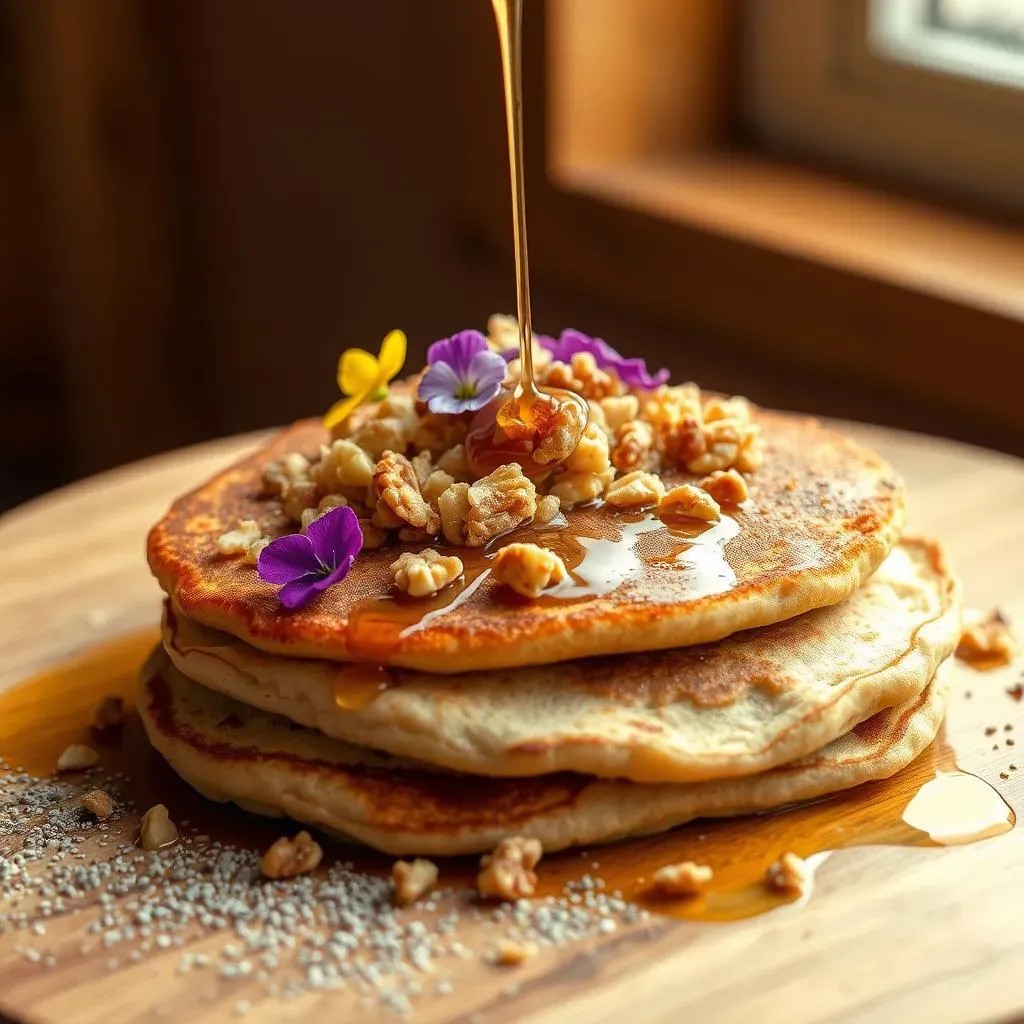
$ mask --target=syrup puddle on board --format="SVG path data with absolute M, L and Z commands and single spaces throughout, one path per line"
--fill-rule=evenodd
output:
M 890 780 L 871 783 L 813 802 L 773 812 L 740 818 L 699 820 L 665 834 L 546 856 L 541 863 L 538 897 L 562 894 L 566 885 L 588 874 L 603 879 L 605 893 L 617 892 L 657 913 L 696 920 L 723 921 L 745 918 L 810 898 L 810 886 L 800 895 L 772 892 L 763 885 L 764 871 L 787 850 L 800 855 L 812 871 L 834 851 L 860 846 L 936 847 L 975 842 L 1011 830 L 1016 816 L 996 790 L 981 778 L 957 769 L 952 749 L 941 735 L 916 761 Z M 159 637 L 150 630 L 100 647 L 0 694 L 0 759 L 43 777 L 51 773 L 61 751 L 72 742 L 87 742 L 100 751 L 103 773 L 122 773 L 119 789 L 141 812 L 156 803 L 166 803 L 175 822 L 189 822 L 187 833 L 207 836 L 233 846 L 263 849 L 290 829 L 273 819 L 262 819 L 202 798 L 184 783 L 150 746 L 136 714 L 130 712 L 122 730 L 100 737 L 88 727 L 93 709 L 105 695 L 120 694 L 133 703 L 139 668 Z M 693 900 L 664 900 L 652 895 L 650 880 L 658 867 L 687 860 L 712 866 L 715 877 L 706 895 Z M 329 859 L 332 855 L 374 875 L 388 873 L 394 858 L 320 838 Z M 440 859 L 442 886 L 473 887 L 477 858 Z M 364 665 L 356 667 L 363 675 L 349 684 L 356 692 L 375 691 L 385 680 Z

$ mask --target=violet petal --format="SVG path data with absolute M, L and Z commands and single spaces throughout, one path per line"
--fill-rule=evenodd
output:
M 309 602 L 319 591 L 317 585 L 322 578 L 311 573 L 290 582 L 281 588 L 278 594 L 279 603 L 284 607 L 290 609 L 300 608 Z
M 319 573 L 321 566 L 308 538 L 301 534 L 290 534 L 274 541 L 260 552 L 257 569 L 259 577 L 266 582 L 279 585 L 288 583 L 310 573 Z
M 455 399 L 458 395 L 461 384 L 461 379 L 447 362 L 436 362 L 430 366 L 422 376 L 420 380 L 416 396 L 421 400 L 430 403 L 439 398 L 450 399 Z M 430 404 L 431 412 L 441 411 Z
M 331 509 L 315 520 L 307 527 L 306 534 L 315 556 L 328 570 L 332 570 L 344 564 L 346 573 L 362 545 L 362 533 L 357 517 L 351 508 L 346 506 L 338 506 Z
M 506 364 L 500 355 L 489 350 L 483 350 L 474 355 L 469 365 L 466 375 L 468 382 L 472 384 L 475 394 L 476 408 L 480 408 L 496 396 L 504 381 L 506 372 Z

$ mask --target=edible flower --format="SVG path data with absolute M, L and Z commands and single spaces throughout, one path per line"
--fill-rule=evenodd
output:
M 337 377 L 339 388 L 346 397 L 334 404 L 324 417 L 324 426 L 329 430 L 341 423 L 361 404 L 368 399 L 375 400 L 383 399 L 387 393 L 387 384 L 400 372 L 406 359 L 407 343 L 405 334 L 399 330 L 393 330 L 383 339 L 378 356 L 357 348 L 347 349 L 341 356 L 338 365 Z
M 669 369 L 663 368 L 652 376 L 648 373 L 645 361 L 641 358 L 624 358 L 602 339 L 593 338 L 573 329 L 565 329 L 557 340 L 549 337 L 539 337 L 540 344 L 552 355 L 553 360 L 569 364 L 574 354 L 584 351 L 592 355 L 600 369 L 613 369 L 626 386 L 651 389 L 665 383 L 670 375 Z
M 348 506 L 336 506 L 309 524 L 305 534 L 291 534 L 279 538 L 263 549 L 259 556 L 257 569 L 259 577 L 266 582 L 282 586 L 278 596 L 281 605 L 289 609 L 300 608 L 310 602 L 317 594 L 339 582 L 346 576 L 362 546 L 363 536 L 356 514 Z
M 418 390 L 419 399 L 426 402 L 432 413 L 453 414 L 478 410 L 492 400 L 500 391 L 506 372 L 506 360 L 499 354 L 491 350 L 484 335 L 474 330 L 466 330 L 430 345 L 427 356 L 428 368 L 421 378 Z

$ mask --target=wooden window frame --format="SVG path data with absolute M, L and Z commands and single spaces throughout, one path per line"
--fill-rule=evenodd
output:
M 762 360 L 883 388 L 998 432 L 1015 448 L 1024 441 L 1024 411 L 1017 372 L 1024 364 L 1024 232 L 1020 225 L 988 219 L 979 213 L 927 201 L 775 154 L 744 139 L 737 108 L 738 5 L 711 0 L 537 0 L 526 6 L 525 90 L 527 193 L 534 272 L 680 327 L 688 338 L 726 339 Z M 510 248 L 510 215 L 499 82 L 489 4 L 460 4 L 459 98 L 468 132 L 462 205 L 472 231 L 501 252 Z

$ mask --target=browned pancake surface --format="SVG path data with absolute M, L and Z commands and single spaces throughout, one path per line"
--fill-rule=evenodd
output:
M 762 411 L 766 455 L 764 466 L 749 477 L 751 500 L 712 526 L 668 527 L 650 515 L 626 514 L 602 505 L 570 511 L 565 528 L 526 527 L 496 541 L 489 549 L 456 549 L 466 566 L 465 578 L 432 600 L 413 600 L 394 594 L 389 567 L 401 550 L 419 550 L 420 544 L 362 552 L 348 578 L 298 612 L 280 609 L 275 588 L 260 581 L 253 566 L 218 555 L 215 539 L 242 519 L 265 515 L 270 501 L 261 491 L 264 465 L 294 450 L 313 457 L 326 436 L 317 421 L 304 421 L 282 432 L 265 448 L 179 499 L 149 536 L 149 566 L 179 609 L 193 619 L 241 637 L 261 649 L 297 656 L 381 662 L 441 672 L 557 661 L 587 655 L 646 650 L 711 641 L 741 629 L 765 625 L 842 599 L 874 570 L 898 538 L 903 518 L 904 490 L 891 468 L 878 457 L 814 421 Z M 559 551 L 575 578 L 552 594 L 532 603 L 495 584 L 487 571 L 488 556 L 510 540 L 531 540 Z M 664 475 L 667 486 L 694 478 Z

